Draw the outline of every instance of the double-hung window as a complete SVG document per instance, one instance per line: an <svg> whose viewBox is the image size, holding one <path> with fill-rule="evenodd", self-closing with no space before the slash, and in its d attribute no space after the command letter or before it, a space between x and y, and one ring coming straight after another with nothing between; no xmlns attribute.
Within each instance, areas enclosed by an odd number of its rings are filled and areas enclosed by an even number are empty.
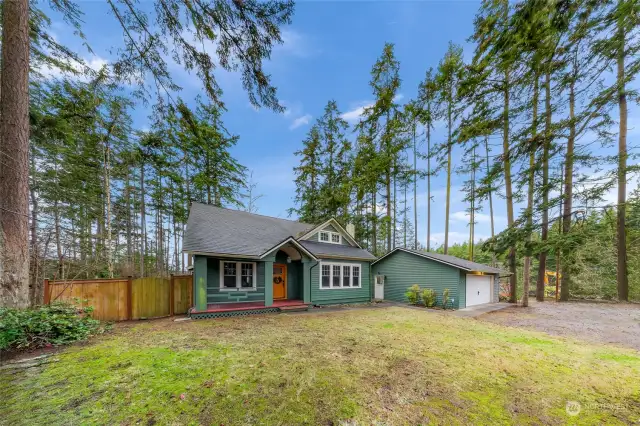
<svg viewBox="0 0 640 426"><path fill-rule="evenodd" d="M256 262L220 261L220 290L225 291L255 291L257 286L256 283Z"/></svg>
<svg viewBox="0 0 640 426"><path fill-rule="evenodd" d="M319 241L321 242L335 244L341 244L342 242L342 236L340 233L331 231L324 230L319 232Z"/></svg>
<svg viewBox="0 0 640 426"><path fill-rule="evenodd" d="M328 262L322 262L320 269L320 289L347 288L361 288L361 265L357 264L348 264Z"/></svg>

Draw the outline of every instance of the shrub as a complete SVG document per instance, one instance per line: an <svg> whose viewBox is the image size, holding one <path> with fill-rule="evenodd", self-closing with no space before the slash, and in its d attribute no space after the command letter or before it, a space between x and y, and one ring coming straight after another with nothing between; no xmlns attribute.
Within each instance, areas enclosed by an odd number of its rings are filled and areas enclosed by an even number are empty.
<svg viewBox="0 0 640 426"><path fill-rule="evenodd" d="M405 294L410 304L415 305L418 303L420 294L420 289L419 285L415 284L407 289L407 291Z"/></svg>
<svg viewBox="0 0 640 426"><path fill-rule="evenodd" d="M446 287L443 291L443 300L442 305L443 303L443 309L447 310L447 306L449 301L449 296L450 290L447 288Z"/></svg>
<svg viewBox="0 0 640 426"><path fill-rule="evenodd" d="M436 302L436 294L435 290L431 289L423 289L422 292L422 299L424 303L425 307L426 307L430 308L435 306Z"/></svg>
<svg viewBox="0 0 640 426"><path fill-rule="evenodd" d="M69 303L55 302L51 304L24 309L6 308L0 308L0 350L15 349L30 349L47 346L68 344L76 341L83 340L93 334L101 332L102 328L99 321L91 318L92 307L81 308Z"/></svg>

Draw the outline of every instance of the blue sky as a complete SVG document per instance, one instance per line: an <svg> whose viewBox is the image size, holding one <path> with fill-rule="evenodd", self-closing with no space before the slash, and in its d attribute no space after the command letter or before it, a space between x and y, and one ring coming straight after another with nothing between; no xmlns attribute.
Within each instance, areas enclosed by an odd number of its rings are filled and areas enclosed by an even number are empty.
<svg viewBox="0 0 640 426"><path fill-rule="evenodd" d="M396 56L400 63L402 103L412 98L428 67L436 68L450 41L462 45L467 59L471 58L472 46L466 41L473 31L473 19L479 6L479 1L368 2L314 2L297 2L292 25L283 28L284 45L276 47L266 69L270 72L282 103L287 109L284 114L277 114L265 109L255 110L251 107L238 75L222 72L216 74L224 93L223 99L228 109L224 117L226 127L241 138L233 153L238 160L252 171L261 198L258 203L260 214L287 217L286 210L292 206L295 191L293 169L297 162L295 155L312 123L320 116L327 101L334 98L347 117L355 118L359 108L372 102L372 95L368 82L371 67L381 52L385 42L394 42ZM103 2L80 2L85 15L83 29L95 55L82 50L80 40L53 14L53 32L61 42L82 52L88 62L98 65L112 61L114 49L123 44L122 31ZM468 228L460 189L466 176L453 175L450 242L468 241ZM445 196L445 175L432 179L432 245L443 243ZM181 98L192 99L202 92L198 78L176 67L174 74L176 82L183 87ZM421 181L418 188L419 239L426 244L426 182ZM494 199L496 226L498 232L506 226L505 201L497 195ZM487 206L482 214L477 215L476 239L490 236ZM140 105L133 114L137 128L147 128L147 111ZM437 125L433 137L434 143L442 141L445 128ZM630 126L640 122L636 109L631 109ZM638 132L632 127L629 138L637 137ZM500 140L492 140L497 153ZM460 154L454 151L454 162Z"/></svg>

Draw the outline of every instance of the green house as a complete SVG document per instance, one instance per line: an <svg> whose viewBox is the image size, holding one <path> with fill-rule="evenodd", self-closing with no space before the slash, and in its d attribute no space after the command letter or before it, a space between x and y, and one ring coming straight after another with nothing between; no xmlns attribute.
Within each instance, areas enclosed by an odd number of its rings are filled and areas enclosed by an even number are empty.
<svg viewBox="0 0 640 426"><path fill-rule="evenodd" d="M402 248L397 248L372 263L372 271L375 281L374 298L402 302L407 302L405 294L408 288L417 283L422 288L429 288L435 290L437 295L437 304L441 306L444 289L449 289L449 297L448 306L458 309L488 303L498 302L499 292L499 276L505 272L497 268L469 261L452 256L429 252L416 251Z"/></svg>
<svg viewBox="0 0 640 426"><path fill-rule="evenodd" d="M371 300L371 285L370 264L376 257L360 247L351 234L334 219L315 225L192 202L182 249L193 258L194 306L191 311L192 318L219 317L305 308L311 305L318 305L367 302Z"/></svg>

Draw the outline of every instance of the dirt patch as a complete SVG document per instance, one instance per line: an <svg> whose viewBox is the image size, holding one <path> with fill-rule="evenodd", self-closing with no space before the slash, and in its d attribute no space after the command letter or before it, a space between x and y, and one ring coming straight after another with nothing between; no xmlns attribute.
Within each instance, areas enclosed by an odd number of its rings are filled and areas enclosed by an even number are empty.
<svg viewBox="0 0 640 426"><path fill-rule="evenodd" d="M633 348L640 351L640 305L621 303L611 304L605 303L567 302L563 303L553 302L530 302L530 308L511 307L503 310L482 315L476 319L507 326L527 328L545 332L552 335L576 338L597 343L604 343Z"/></svg>

